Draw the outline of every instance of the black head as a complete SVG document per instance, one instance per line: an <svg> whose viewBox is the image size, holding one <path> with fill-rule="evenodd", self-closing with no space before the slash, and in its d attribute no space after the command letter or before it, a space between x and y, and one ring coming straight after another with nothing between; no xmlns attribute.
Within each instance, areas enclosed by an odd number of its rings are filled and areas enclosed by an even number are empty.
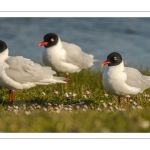
<svg viewBox="0 0 150 150"><path fill-rule="evenodd" d="M6 50L7 49L7 45L6 44L4 41L0 40L0 53Z"/></svg>
<svg viewBox="0 0 150 150"><path fill-rule="evenodd" d="M104 66L108 64L108 66L115 66L119 65L122 61L122 58L120 54L116 52L114 52L110 53L107 57L107 60L104 62L103 62L102 66Z"/></svg>
<svg viewBox="0 0 150 150"><path fill-rule="evenodd" d="M39 43L39 46L45 46L46 48L51 47L57 44L58 40L58 36L54 33L49 33L44 36L44 41Z"/></svg>

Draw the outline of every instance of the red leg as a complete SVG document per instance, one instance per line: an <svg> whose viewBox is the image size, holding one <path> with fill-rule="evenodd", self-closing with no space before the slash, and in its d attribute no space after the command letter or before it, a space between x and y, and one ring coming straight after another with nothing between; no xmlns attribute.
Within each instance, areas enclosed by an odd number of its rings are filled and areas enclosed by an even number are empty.
<svg viewBox="0 0 150 150"><path fill-rule="evenodd" d="M130 97L126 97L127 104L129 107L130 103Z"/></svg>
<svg viewBox="0 0 150 150"><path fill-rule="evenodd" d="M9 96L8 101L11 102L11 90L9 90Z"/></svg>
<svg viewBox="0 0 150 150"><path fill-rule="evenodd" d="M12 103L14 99L14 91L13 90L9 90L9 100L8 98L9 102L11 102Z"/></svg>
<svg viewBox="0 0 150 150"><path fill-rule="evenodd" d="M121 105L121 101L119 95L118 97L118 104L119 108Z"/></svg>
<svg viewBox="0 0 150 150"><path fill-rule="evenodd" d="M56 83L56 90L58 88L58 84L60 83ZM57 74L58 78L60 75L58 71Z"/></svg>
<svg viewBox="0 0 150 150"><path fill-rule="evenodd" d="M66 73L66 82L65 87L68 87L68 81L69 75L70 74Z"/></svg>
<svg viewBox="0 0 150 150"><path fill-rule="evenodd" d="M11 95L12 103L14 100L14 95L15 95L13 90L11 91Z"/></svg>

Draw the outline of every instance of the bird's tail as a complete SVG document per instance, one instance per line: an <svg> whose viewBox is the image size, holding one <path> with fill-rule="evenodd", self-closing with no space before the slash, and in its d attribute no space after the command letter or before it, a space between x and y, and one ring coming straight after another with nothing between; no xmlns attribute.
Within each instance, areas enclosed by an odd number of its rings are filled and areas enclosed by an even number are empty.
<svg viewBox="0 0 150 150"><path fill-rule="evenodd" d="M143 78L149 81L150 84L150 76L145 76L144 74Z"/></svg>
<svg viewBox="0 0 150 150"><path fill-rule="evenodd" d="M64 77L58 77L54 76L53 79L55 79L57 83L66 83L66 80L70 80Z"/></svg>
<svg viewBox="0 0 150 150"><path fill-rule="evenodd" d="M58 83L65 83L67 82L63 80L68 80L66 78L62 77L57 77L53 76L53 78L41 80L39 82L35 82L35 84L40 85L46 85Z"/></svg>

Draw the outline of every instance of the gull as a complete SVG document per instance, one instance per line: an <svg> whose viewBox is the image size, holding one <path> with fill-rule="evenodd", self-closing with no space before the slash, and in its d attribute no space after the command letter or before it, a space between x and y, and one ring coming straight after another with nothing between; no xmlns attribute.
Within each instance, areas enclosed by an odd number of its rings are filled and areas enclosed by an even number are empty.
<svg viewBox="0 0 150 150"><path fill-rule="evenodd" d="M0 41L0 86L5 88L9 89L9 102L13 102L14 98L14 91L20 90L24 90L29 89L36 86L37 85L45 85L57 83L67 83L64 81L62 81L66 79L62 77L57 77L53 76L56 72L52 70L52 68L51 67L41 66L40 64L36 63L35 63L29 59L25 58L22 56L9 56L9 50L5 42L1 40Z"/></svg>
<svg viewBox="0 0 150 150"><path fill-rule="evenodd" d="M115 52L111 52L107 57L107 60L102 63L102 67L103 66L107 65L104 70L102 78L102 81L103 85L108 92L114 95L118 96L118 103L120 106L120 98L121 96L125 96L126 97L127 105L131 104L130 103L130 95L134 95L142 92L150 87L150 76L146 76L141 74L137 69L129 67L125 67L124 64L122 57L119 53Z"/></svg>
<svg viewBox="0 0 150 150"><path fill-rule="evenodd" d="M79 72L83 69L85 69L89 68L94 65L94 62L97 61L92 54L88 54L82 51L82 50L78 45L71 43L69 43L62 41L58 35L54 33L49 33L44 36L44 41L43 41L39 43L39 47L44 46L45 48L43 52L42 57L44 65L52 67L57 73L62 72L62 73L66 73L66 79L70 78L69 77L69 73L72 73ZM66 88L68 84L68 80L66 80Z"/></svg>

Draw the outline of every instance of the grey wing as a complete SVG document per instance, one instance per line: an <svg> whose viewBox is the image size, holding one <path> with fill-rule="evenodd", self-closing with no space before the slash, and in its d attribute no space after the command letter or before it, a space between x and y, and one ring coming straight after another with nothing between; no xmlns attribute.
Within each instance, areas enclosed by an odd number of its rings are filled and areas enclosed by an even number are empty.
<svg viewBox="0 0 150 150"><path fill-rule="evenodd" d="M35 63L29 59L23 58L22 56L19 56L15 57L9 57L6 61L6 62L8 65L10 67L5 69L7 76L16 81L20 83L33 82L37 82L46 78L48 78L52 77L55 72L49 67L43 67L40 65L36 63Z"/></svg>
<svg viewBox="0 0 150 150"><path fill-rule="evenodd" d="M63 47L66 51L68 53L66 53L67 55L66 60L68 63L72 63L72 64L76 65L81 68L87 68L92 66L94 61L93 57L94 58L95 57L91 54L88 54L84 53L80 47L74 44L65 42L62 41Z"/></svg>
<svg viewBox="0 0 150 150"><path fill-rule="evenodd" d="M126 83L131 86L134 87L141 88L139 89L144 90L150 87L150 78L149 76L145 76L143 75L137 70L133 68L125 67L125 73L127 74L127 78Z"/></svg>

